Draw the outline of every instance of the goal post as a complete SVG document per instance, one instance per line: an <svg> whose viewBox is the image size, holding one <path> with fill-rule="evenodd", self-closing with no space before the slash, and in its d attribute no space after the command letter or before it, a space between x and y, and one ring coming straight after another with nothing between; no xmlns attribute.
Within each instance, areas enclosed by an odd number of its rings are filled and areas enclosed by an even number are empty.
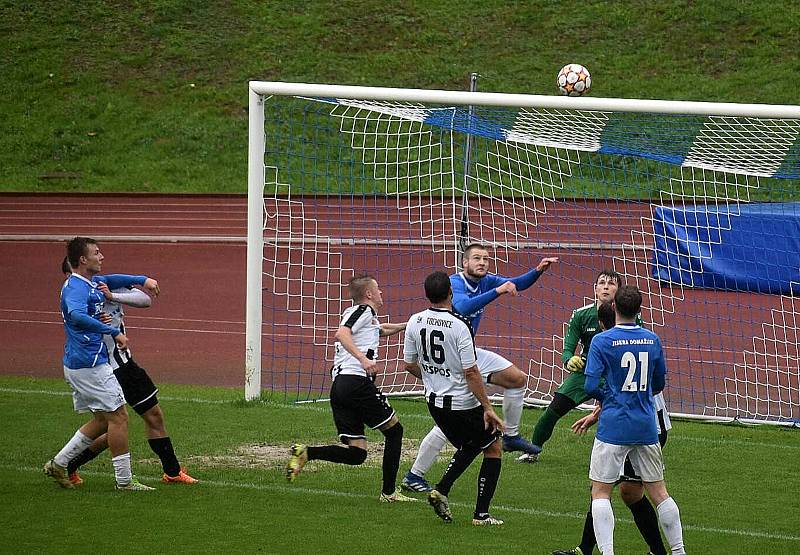
<svg viewBox="0 0 800 555"><path fill-rule="evenodd" d="M798 347L800 256L794 242L800 234L800 106L550 96L252 81L249 90L248 215L245 399L257 399L263 393L298 400L325 398L330 383L331 343L342 311L350 304L345 283L356 271L375 274L385 294L384 321L401 322L425 306L421 283L431 270L458 271L466 226L468 239L492 247L496 274L519 275L547 255L561 258L533 287L511 301L500 300L487 307L476 342L506 357L528 374L526 398L531 403L546 404L566 375L560 359L566 322L573 310L591 301L594 276L609 267L643 290L643 321L663 338L669 371L667 396L670 412L712 420L727 419L788 424L800 421L800 353ZM421 385L402 370L401 337L392 336L380 352L386 369L378 384L389 394L419 393Z"/></svg>

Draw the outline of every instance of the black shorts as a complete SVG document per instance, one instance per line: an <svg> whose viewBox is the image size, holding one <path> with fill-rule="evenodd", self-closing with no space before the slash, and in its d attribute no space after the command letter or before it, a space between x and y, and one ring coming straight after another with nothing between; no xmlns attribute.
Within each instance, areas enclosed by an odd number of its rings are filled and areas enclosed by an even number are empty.
<svg viewBox="0 0 800 555"><path fill-rule="evenodd" d="M158 390L146 371L142 368L132 359L115 369L114 373L121 387L127 403L132 407L134 411L140 415L144 414L148 410L158 404L157 394Z"/></svg>
<svg viewBox="0 0 800 555"><path fill-rule="evenodd" d="M458 449L465 445L474 447L481 450L485 449L501 436L501 432L486 429L483 417L484 412L481 406L465 410L454 410L436 407L434 404L428 403L429 412L438 426L453 445Z"/></svg>
<svg viewBox="0 0 800 555"><path fill-rule="evenodd" d="M352 439L365 439L365 424L372 429L377 429L391 419L395 414L387 399L369 378L363 376L349 375L338 375L331 386L330 399L334 420L340 440L345 444Z"/></svg>

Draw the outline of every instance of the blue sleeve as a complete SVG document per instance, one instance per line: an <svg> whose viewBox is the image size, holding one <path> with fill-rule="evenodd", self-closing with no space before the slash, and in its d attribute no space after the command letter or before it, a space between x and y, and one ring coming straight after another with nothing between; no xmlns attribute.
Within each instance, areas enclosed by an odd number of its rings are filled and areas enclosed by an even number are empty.
<svg viewBox="0 0 800 555"><path fill-rule="evenodd" d="M595 337L590 345L585 369L584 373L585 377L584 390L587 395L602 402L604 396L600 384L604 366L598 346L597 336Z"/></svg>
<svg viewBox="0 0 800 555"><path fill-rule="evenodd" d="M120 332L119 328L114 328L90 316L84 311L82 312L78 310L70 312L70 320L76 327L83 331L94 332L109 335L116 337Z"/></svg>
<svg viewBox="0 0 800 555"><path fill-rule="evenodd" d="M110 275L96 276L92 279L96 281L102 281L106 283L111 290L120 288L129 287L135 285L144 285L144 283L147 279L147 276L141 275L111 274Z"/></svg>
<svg viewBox="0 0 800 555"><path fill-rule="evenodd" d="M655 362L653 370L653 375L651 381L651 388L654 395L662 391L666 384L666 369L663 350L659 344L659 356Z"/></svg>
<svg viewBox="0 0 800 555"><path fill-rule="evenodd" d="M463 280L461 278L451 279L451 284L453 292L452 304L456 311L463 315L468 316L476 312L498 297L495 287L500 284L494 285L498 280L497 276L487 275L482 280L489 280L490 289L483 293L471 298L467 294Z"/></svg>
<svg viewBox="0 0 800 555"><path fill-rule="evenodd" d="M543 273L535 269L533 269L528 272L519 276L512 278L506 280L514 283L518 291L523 291L525 290L535 283L542 274Z"/></svg>

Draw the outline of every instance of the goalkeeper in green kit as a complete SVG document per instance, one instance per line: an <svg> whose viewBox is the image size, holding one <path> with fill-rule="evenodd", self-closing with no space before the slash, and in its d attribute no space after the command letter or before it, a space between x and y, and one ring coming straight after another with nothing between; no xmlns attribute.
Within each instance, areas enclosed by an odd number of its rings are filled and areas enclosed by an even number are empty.
<svg viewBox="0 0 800 555"><path fill-rule="evenodd" d="M564 366L570 373L555 393L553 399L535 426L531 443L541 449L550 438L558 420L576 407L589 399L584 390L585 377L583 373L586 357L593 337L602 331L599 324L597 308L601 303L613 301L616 292L621 283L621 275L612 270L603 270L598 274L594 284L595 302L574 310L568 324L568 330L564 340L564 349L562 355ZM536 462L540 455L524 454L517 459L521 462ZM581 354L577 356L576 351L579 341L581 345ZM636 322L641 323L640 317Z"/></svg>

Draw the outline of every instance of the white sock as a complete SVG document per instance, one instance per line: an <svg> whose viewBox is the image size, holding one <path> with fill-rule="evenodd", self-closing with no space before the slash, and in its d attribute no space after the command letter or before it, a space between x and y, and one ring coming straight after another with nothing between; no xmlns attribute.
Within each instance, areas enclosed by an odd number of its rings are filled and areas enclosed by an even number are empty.
<svg viewBox="0 0 800 555"><path fill-rule="evenodd" d="M434 426L431 430L425 437L420 444L418 454L412 467L411 472L423 478L425 473L429 470L438 455L448 441L444 434L438 426Z"/></svg>
<svg viewBox="0 0 800 555"><path fill-rule="evenodd" d="M79 430L78 430L62 449L54 456L54 462L61 467L66 467L70 461L92 444L93 440L85 435Z"/></svg>
<svg viewBox="0 0 800 555"><path fill-rule="evenodd" d="M130 457L130 452L116 456L112 458L112 462L113 466L117 485L123 486L128 484L131 482L132 476Z"/></svg>
<svg viewBox="0 0 800 555"><path fill-rule="evenodd" d="M678 506L672 498L668 497L657 506L657 514L663 531L673 555L681 555L685 554L682 532L682 525L680 519L680 515Z"/></svg>
<svg viewBox="0 0 800 555"><path fill-rule="evenodd" d="M615 522L612 507L609 499L594 499L591 504L591 509L593 521L593 527L599 551L604 555L613 554L613 538Z"/></svg>
<svg viewBox="0 0 800 555"><path fill-rule="evenodd" d="M519 434L519 428L523 411L525 387L519 388L504 389L503 405L503 417L506 427L505 434L509 436L515 436Z"/></svg>

